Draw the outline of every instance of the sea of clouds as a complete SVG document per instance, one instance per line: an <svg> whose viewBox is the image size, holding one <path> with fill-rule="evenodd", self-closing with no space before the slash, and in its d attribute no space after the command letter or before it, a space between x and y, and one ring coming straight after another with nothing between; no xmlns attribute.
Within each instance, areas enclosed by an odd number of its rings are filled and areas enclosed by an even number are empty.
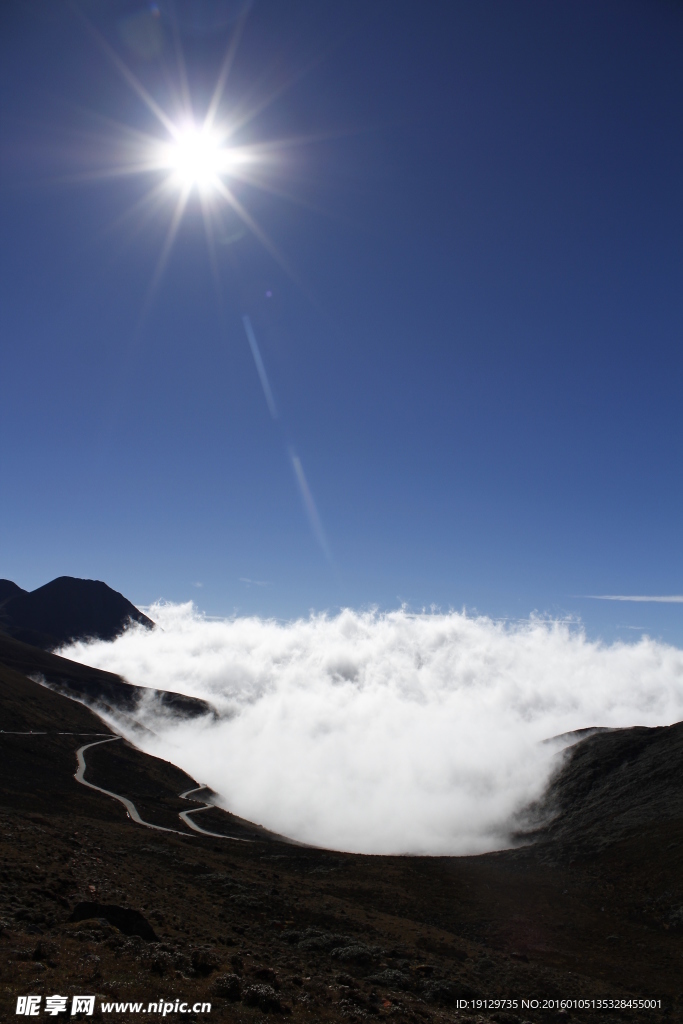
<svg viewBox="0 0 683 1024"><path fill-rule="evenodd" d="M237 814L297 840L339 850L373 853L469 854L505 848L524 808L541 796L568 740L544 741L573 730L596 726L666 725L683 719L683 650L649 639L608 645L588 640L578 625L539 619L511 625L457 612L425 614L344 611L286 623L251 616L216 620L203 617L192 604L159 603L147 610L158 625L152 632L135 625L113 642L75 643L60 654L119 674L132 683L202 697L218 709L220 720L178 721L168 717L153 700L144 704L144 722L155 734L132 737L142 749L173 762L220 794L220 804Z"/></svg>

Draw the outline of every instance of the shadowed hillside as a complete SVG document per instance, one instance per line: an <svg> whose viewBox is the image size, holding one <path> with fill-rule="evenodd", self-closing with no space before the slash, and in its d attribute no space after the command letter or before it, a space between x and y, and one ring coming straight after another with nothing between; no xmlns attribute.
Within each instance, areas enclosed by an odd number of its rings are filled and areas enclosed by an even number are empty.
<svg viewBox="0 0 683 1024"><path fill-rule="evenodd" d="M22 594L28 593L10 580L0 579L0 603L4 602L9 598Z"/></svg>
<svg viewBox="0 0 683 1024"><path fill-rule="evenodd" d="M82 701L92 707L113 713L121 713L131 717L143 699L156 699L167 712L187 718L215 715L214 709L204 700L168 691L163 691L131 684L122 679L118 675L74 662L7 636L0 634L0 662L30 676L39 678L53 689Z"/></svg>
<svg viewBox="0 0 683 1024"><path fill-rule="evenodd" d="M204 1019L258 1024L264 1012L289 1014L303 1021L361 1022L369 1016L389 1016L399 1024L490 1021L507 1024L556 1019L540 1009L522 1008L521 999L659 998L647 1020L681 1020L683 1007L683 817L680 813L680 728L616 731L589 736L574 747L551 790L555 816L535 845L480 857L368 857L293 846L215 808L194 815L205 829L252 840L243 842L191 833L178 814L194 806L179 794L197 785L175 766L144 754L119 739L88 750L86 780L131 799L145 821L183 833L153 830L133 822L119 802L74 780L77 747L106 738L107 728L90 710L0 664L0 875L0 997L5 1019L13 1019L16 994L95 991L99 998L152 1000L162 987L168 998L211 1000L213 1012ZM572 843L593 821L604 841L578 850ZM594 1021L594 1011L571 1008L571 1019ZM31 648L18 644L13 651L29 668ZM35 649L36 667L50 656ZM474 1000L512 1000L508 1003L482 1005ZM653 808L645 828L642 812ZM609 1012L600 1019L622 1020Z"/></svg>
<svg viewBox="0 0 683 1024"><path fill-rule="evenodd" d="M0 581L0 629L19 640L50 651L74 640L93 638L111 640L124 631L129 622L136 622L153 629L154 623L122 595L100 581L79 579L63 576L31 592L24 591L8 580Z"/></svg>
<svg viewBox="0 0 683 1024"><path fill-rule="evenodd" d="M545 824L526 835L547 850L548 855L568 859L596 854L627 836L642 833L670 822L683 822L683 722L667 727L604 730L588 736L566 752L562 766L552 781L542 803L533 811Z"/></svg>

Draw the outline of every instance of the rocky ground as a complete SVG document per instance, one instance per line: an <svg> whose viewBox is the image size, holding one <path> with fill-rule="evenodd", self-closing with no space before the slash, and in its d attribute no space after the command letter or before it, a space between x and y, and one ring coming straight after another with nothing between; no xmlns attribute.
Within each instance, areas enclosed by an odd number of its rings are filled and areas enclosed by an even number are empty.
<svg viewBox="0 0 683 1024"><path fill-rule="evenodd" d="M108 729L89 709L0 665L1 754L0 807L0 1019L14 1021L17 995L96 994L95 1018L139 1022L139 1014L100 1011L101 1002L211 1003L211 1010L168 1015L168 1019L258 1022L286 1016L305 1021L360 1021L383 1016L399 1022L581 1020L683 1019L683 815L674 795L681 792L680 731L651 730L608 743L602 768L598 736L583 742L550 795L557 816L552 826L535 832L533 846L486 856L465 858L368 857L334 853L292 845L216 809L196 815L203 828L241 836L244 842L190 834L177 815L191 806L177 795L194 784L183 772L117 741L90 750L86 779L133 799L145 820L189 834L155 831L131 822L121 804L74 781L77 748ZM612 1000L622 1006L557 1009L562 1000ZM655 1008L635 1010L633 999L657 1000ZM639 785L651 788L641 800ZM667 770L656 775L662 757ZM624 808L636 808L633 822Z"/></svg>

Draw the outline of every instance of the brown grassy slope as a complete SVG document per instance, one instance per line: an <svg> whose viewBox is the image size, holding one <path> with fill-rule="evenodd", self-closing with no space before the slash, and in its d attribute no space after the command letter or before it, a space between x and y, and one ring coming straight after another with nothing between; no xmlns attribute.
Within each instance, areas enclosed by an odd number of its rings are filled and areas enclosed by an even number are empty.
<svg viewBox="0 0 683 1024"><path fill-rule="evenodd" d="M92 711L74 701L70 701L29 679L21 672L5 664L0 664L1 704L2 715L0 727L3 731L40 730L111 734L111 730Z"/></svg>
<svg viewBox="0 0 683 1024"><path fill-rule="evenodd" d="M98 716L81 704L51 690L0 664L1 722L3 748L0 793L7 805L45 810L51 806L81 813L86 800L89 814L111 820L127 821L127 813L122 804L93 792L75 781L76 751L81 745L114 734ZM191 808L192 803L180 799L179 794L197 786L197 782L170 762L144 754L126 741L118 739L86 751L87 781L131 799L145 821L165 827L188 831L177 815ZM203 816L211 815L213 824L201 826L223 832L239 829L246 834L257 834L245 822L217 808ZM34 735L14 735L31 731Z"/></svg>

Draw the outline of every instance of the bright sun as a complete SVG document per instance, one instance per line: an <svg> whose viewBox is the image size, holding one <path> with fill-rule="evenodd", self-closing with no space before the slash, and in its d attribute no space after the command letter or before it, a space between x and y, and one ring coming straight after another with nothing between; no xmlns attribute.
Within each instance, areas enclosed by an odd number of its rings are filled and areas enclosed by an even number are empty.
<svg viewBox="0 0 683 1024"><path fill-rule="evenodd" d="M164 147L163 162L179 185L187 189L194 187L203 190L216 186L228 170L232 162L230 150L224 147L220 138L216 135L204 129L191 126L178 132L173 141Z"/></svg>

